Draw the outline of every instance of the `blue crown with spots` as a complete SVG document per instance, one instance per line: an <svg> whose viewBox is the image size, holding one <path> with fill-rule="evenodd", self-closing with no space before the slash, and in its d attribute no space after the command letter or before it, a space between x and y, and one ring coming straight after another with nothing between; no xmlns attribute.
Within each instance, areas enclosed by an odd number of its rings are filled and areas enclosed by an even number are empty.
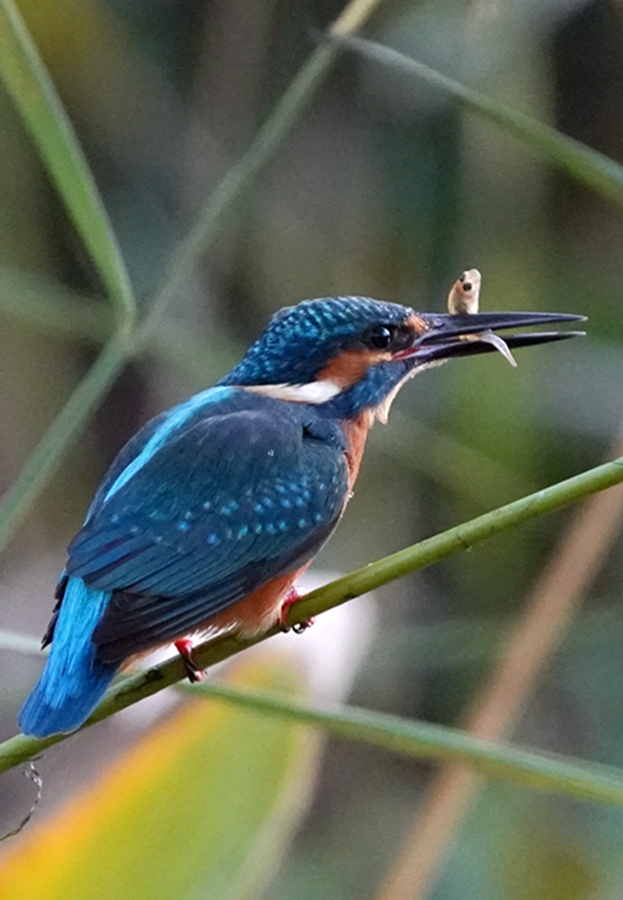
<svg viewBox="0 0 623 900"><path fill-rule="evenodd" d="M250 348L242 360L220 383L225 384L278 384L282 383L303 384L314 380L316 376L337 353L371 326L377 324L400 325L411 314L411 310L401 305L362 297L338 297L307 300L295 306L283 308L274 314L264 332Z"/></svg>

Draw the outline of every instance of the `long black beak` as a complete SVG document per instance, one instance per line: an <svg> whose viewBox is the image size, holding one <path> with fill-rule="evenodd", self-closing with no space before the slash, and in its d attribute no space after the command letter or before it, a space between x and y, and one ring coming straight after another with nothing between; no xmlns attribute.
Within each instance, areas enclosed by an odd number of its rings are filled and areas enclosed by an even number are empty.
<svg viewBox="0 0 623 900"><path fill-rule="evenodd" d="M569 314L524 312L526 313L489 313L454 315L419 315L431 327L418 337L410 351L403 355L416 357L418 364L438 360L501 350L506 357L503 347L510 349L556 341L583 335L582 331L554 331L511 334L501 338L495 333L501 330L545 325L552 323L585 321L585 317Z"/></svg>

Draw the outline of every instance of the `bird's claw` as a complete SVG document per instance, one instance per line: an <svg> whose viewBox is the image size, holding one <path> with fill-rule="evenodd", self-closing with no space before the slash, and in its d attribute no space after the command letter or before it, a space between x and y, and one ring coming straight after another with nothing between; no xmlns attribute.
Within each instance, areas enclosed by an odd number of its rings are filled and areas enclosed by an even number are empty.
<svg viewBox="0 0 623 900"><path fill-rule="evenodd" d="M188 638L177 640L174 645L182 659L186 672L187 677L190 683L196 683L202 680L204 672L197 664L194 659L192 654L193 648L193 644L192 640Z"/></svg>
<svg viewBox="0 0 623 900"><path fill-rule="evenodd" d="M291 626L287 624L288 613L292 605L302 598L294 586L289 591L281 606L277 621L278 626L283 633L287 633L291 630L296 634L301 634L306 630L313 625L315 620L312 618L296 623Z"/></svg>
<svg viewBox="0 0 623 900"><path fill-rule="evenodd" d="M291 630L296 634L302 634L315 623L315 618L312 618L296 623L291 626Z"/></svg>

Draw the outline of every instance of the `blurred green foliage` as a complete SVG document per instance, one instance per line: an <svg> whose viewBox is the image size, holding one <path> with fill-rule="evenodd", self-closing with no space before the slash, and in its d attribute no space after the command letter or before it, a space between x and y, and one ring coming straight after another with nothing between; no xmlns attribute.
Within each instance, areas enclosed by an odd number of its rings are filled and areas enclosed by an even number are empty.
<svg viewBox="0 0 623 900"><path fill-rule="evenodd" d="M32 830L4 859L0 871L0 887L3 897L24 900L71 897L104 900L130 892L136 899L192 897L239 900L254 897L278 860L281 843L298 817L313 771L318 742L298 725L207 703L191 703L171 715L164 724L154 729L88 791L70 801L46 823ZM299 693L303 687L291 660L284 659L240 665L232 681L241 687L249 684Z"/></svg>
<svg viewBox="0 0 623 900"><path fill-rule="evenodd" d="M439 311L458 272L475 264L484 272L483 307L553 309L590 315L590 339L522 354L517 372L488 357L425 374L403 392L386 432L373 435L355 498L321 561L332 570L347 570L600 461L621 427L621 209L526 154L522 141L504 135L421 82L348 53L338 64L274 160L218 230L208 257L179 275L167 312L115 386L77 448L63 455L63 464L4 555L3 626L42 633L50 610L54 578L93 489L112 455L147 416L218 377L275 308L304 298L336 293L369 294ZM113 227L140 312L163 278L179 242L315 45L316 36L341 10L335 2L120 0L62 3L22 0L20 8L73 125ZM110 280L85 249L85 227L67 214L8 95L0 95L0 316L1 419L0 478L6 490L112 329ZM370 34L501 102L550 123L612 158L623 162L621 127L623 36L620 8L612 1L395 3L387 1L370 27ZM481 683L507 623L517 616L570 514L554 515L384 590L377 639L353 695L360 705L454 724ZM621 814L498 787L488 788L460 831L432 897L436 900L578 900L621 893ZM423 795L428 771L373 750L337 743L330 745L311 810L264 897L372 898ZM619 541L585 602L587 610L554 661L519 729L519 740L620 766L623 741L620 658L621 545ZM126 741L120 725L72 740L40 763L55 805L75 787L75 767L85 779ZM33 660L5 652L1 661L3 734L12 734L15 710L35 675ZM0 820L10 829L24 807L24 788L6 782ZM107 377L111 381L134 351L113 344ZM434 635L426 653L420 648L421 634Z"/></svg>

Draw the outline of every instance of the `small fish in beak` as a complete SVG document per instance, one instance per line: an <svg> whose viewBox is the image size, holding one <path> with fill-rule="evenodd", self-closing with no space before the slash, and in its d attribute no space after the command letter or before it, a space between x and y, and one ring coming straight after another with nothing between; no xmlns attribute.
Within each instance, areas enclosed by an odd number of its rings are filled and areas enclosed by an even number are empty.
<svg viewBox="0 0 623 900"><path fill-rule="evenodd" d="M473 268L462 273L449 292L447 300L447 307L450 315L478 314L479 304L479 297L482 278L478 269ZM506 342L499 336L491 331L485 331L477 335L463 335L462 340L480 341L491 344L514 367L518 366Z"/></svg>
<svg viewBox="0 0 623 900"><path fill-rule="evenodd" d="M463 272L459 279L455 282L448 295L447 302L448 311L450 315L457 315L474 314L478 313L479 305L479 297L481 282L481 273L475 268Z"/></svg>

